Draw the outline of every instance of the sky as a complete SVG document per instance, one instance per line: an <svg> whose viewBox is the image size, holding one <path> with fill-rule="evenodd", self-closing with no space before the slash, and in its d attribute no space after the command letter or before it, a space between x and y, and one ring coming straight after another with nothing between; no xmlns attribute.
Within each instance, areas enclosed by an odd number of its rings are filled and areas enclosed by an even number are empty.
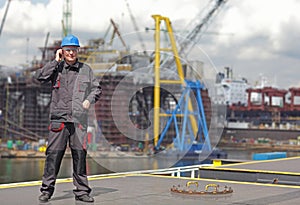
<svg viewBox="0 0 300 205"><path fill-rule="evenodd" d="M277 1L271 0L228 0L214 19L210 22L197 43L197 47L207 54L218 71L223 72L225 67L232 67L234 77L246 77L252 86L263 76L272 85L285 89L292 87L300 87L300 25L300 1L294 0ZM63 11L63 0L12 0L7 15L0 39L0 65L10 67L17 67L28 64L35 58L40 59L41 53L38 47L43 47L47 32L50 32L49 44L62 38L62 27L61 23ZM87 44L89 39L95 39L104 37L112 19L118 24L120 32L129 43L131 48L137 49L140 44L134 27L124 0L113 0L109 1L99 0L72 0L72 33L79 37L81 45ZM127 0L140 32L148 49L153 49L153 31L146 32L145 28L154 28L153 14L159 14L169 18L175 31L183 34L204 17L198 14L205 14L211 0ZM3 18L7 0L0 0L0 21Z"/></svg>

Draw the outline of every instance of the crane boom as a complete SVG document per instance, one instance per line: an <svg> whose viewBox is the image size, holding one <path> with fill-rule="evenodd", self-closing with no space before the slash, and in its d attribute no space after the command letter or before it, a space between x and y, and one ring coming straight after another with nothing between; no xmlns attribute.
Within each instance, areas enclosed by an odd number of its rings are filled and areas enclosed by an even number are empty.
<svg viewBox="0 0 300 205"><path fill-rule="evenodd" d="M191 30L191 32L189 32L180 44L179 54L183 54L184 53L187 55L197 42L198 39L199 41L200 36L199 34L203 33L204 26L207 26L208 22L212 20L212 18L216 16L217 12L222 5L226 3L227 0L215 0L214 3L214 5L212 7L205 16L200 23L196 25L194 29Z"/></svg>
<svg viewBox="0 0 300 205"><path fill-rule="evenodd" d="M143 50L144 53L146 51L146 47L144 43L143 39L138 28L135 18L132 13L131 9L128 2L126 1L128 0L125 0L126 5L131 19L135 30L138 38L141 44L141 46Z"/></svg>
<svg viewBox="0 0 300 205"><path fill-rule="evenodd" d="M5 11L4 15L2 19L0 30L0 37L4 26L5 21L8 11L11 0L8 0L8 1Z"/></svg>
<svg viewBox="0 0 300 205"><path fill-rule="evenodd" d="M110 42L110 46L111 45L114 38L115 34L117 34L122 43L125 48L127 48L127 46L120 33L118 27L114 21L112 20L114 19L110 19L110 21L114 29L113 32Z"/></svg>
<svg viewBox="0 0 300 205"><path fill-rule="evenodd" d="M205 14L201 21L194 26L194 28L189 29L187 29L191 31L181 40L177 43L179 48L178 47L178 52L181 57L183 57L187 56L194 46L196 45L204 31L203 31L206 25L207 28L207 25L216 15L219 10L220 7L225 4L228 0L211 0L208 6L208 7L211 6L211 9L205 9L205 11L208 10L207 14ZM161 63L161 66L166 67L173 67L174 65L174 60L171 60L169 55L168 57L164 59ZM200 18L200 14L196 17Z"/></svg>

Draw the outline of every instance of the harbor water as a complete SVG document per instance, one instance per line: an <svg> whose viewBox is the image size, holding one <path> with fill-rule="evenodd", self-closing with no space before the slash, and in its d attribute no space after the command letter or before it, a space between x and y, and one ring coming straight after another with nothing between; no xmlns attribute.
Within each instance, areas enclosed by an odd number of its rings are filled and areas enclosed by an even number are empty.
<svg viewBox="0 0 300 205"><path fill-rule="evenodd" d="M159 160L151 157L133 158L135 157L130 158L122 157L118 158L114 157L112 158L100 158L96 159L92 158L87 158L87 171L88 175L95 175L111 173L116 172L123 172L143 170L150 170L157 169L166 168L170 167L170 162L159 159ZM0 184L17 182L32 181L41 180L42 178L45 161L45 158L0 158ZM59 173L58 178L67 178L72 177L72 157L64 157L61 166ZM192 160L194 161L188 160L183 161L181 160L177 161L177 166L191 165L197 163L196 159Z"/></svg>
<svg viewBox="0 0 300 205"><path fill-rule="evenodd" d="M88 175L94 175L111 173L116 172L122 172L144 170L148 170L165 168L169 168L170 164L167 160L165 161L156 159L151 157L138 158L127 158L123 157L117 158L104 158L99 159L87 158L87 171ZM43 174L44 164L45 158L0 158L0 184L17 182L32 181L41 180ZM227 150L228 159L243 160L251 160L254 152L252 151L231 150ZM58 178L67 178L72 176L72 158L68 157L64 157L59 173ZM195 160L181 160L172 166L180 166L196 164L201 162ZM288 152L287 155L289 157L295 156L299 156L300 153L296 152Z"/></svg>
<svg viewBox="0 0 300 205"><path fill-rule="evenodd" d="M141 170L150 170L155 169L168 168L172 166L168 161L160 160L150 157L138 158L127 158L123 157L117 158L106 158L104 157L99 159L87 158L87 171L88 175L107 174L107 173L118 172L134 171ZM44 164L45 158L0 158L0 184L7 183L29 181L41 180L43 174ZM58 178L66 178L72 176L72 157L64 157L59 173ZM250 159L249 153L240 151L237 153L233 152L229 152L228 155L230 157L242 159ZM173 166L180 166L196 164L201 162L194 160L180 160Z"/></svg>

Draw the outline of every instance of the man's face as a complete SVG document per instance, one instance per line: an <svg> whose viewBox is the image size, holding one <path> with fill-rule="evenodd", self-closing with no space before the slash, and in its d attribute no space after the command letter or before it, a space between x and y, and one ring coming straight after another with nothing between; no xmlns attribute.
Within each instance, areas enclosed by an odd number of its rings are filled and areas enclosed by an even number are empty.
<svg viewBox="0 0 300 205"><path fill-rule="evenodd" d="M76 62L78 50L78 47L74 46L66 46L62 48L63 52L63 56L65 60L67 63L72 65L73 64Z"/></svg>

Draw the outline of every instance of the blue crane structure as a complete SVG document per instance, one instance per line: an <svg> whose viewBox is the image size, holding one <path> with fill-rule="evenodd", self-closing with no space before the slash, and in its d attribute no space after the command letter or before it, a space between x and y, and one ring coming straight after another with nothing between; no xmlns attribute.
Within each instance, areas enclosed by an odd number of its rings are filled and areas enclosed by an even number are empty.
<svg viewBox="0 0 300 205"><path fill-rule="evenodd" d="M175 148L181 152L185 152L197 138L203 143L197 147L201 150L211 151L211 147L209 137L203 105L201 95L201 90L205 87L199 80L195 81L185 80L181 62L178 54L171 24L169 18L158 15L151 16L155 19L155 40L156 44L155 53L155 59L154 71L155 75L154 98L154 141L155 149L159 150L162 142L172 122L174 123L176 136L174 137L173 144ZM160 89L161 83L170 84L177 84L181 86L182 92L174 110L169 113L160 113ZM161 72L160 57L160 51L168 52L172 52L176 66L179 79L173 80L169 80L161 79L160 72ZM162 20L164 22L167 29L171 44L171 48L160 48L160 29ZM167 123L160 135L159 131L160 117L168 117ZM196 103L193 104L192 96L196 96ZM182 124L177 121L178 116L182 118Z"/></svg>
<svg viewBox="0 0 300 205"><path fill-rule="evenodd" d="M221 7L228 1L226 0L212 0L212 6L204 17L201 22L196 25L182 41L178 42L179 46L179 49L177 49L172 27L169 18L158 15L153 15L155 22L155 47L154 70L155 75L154 96L154 141L155 149L159 150L162 143L172 123L175 125L175 135L173 138L173 146L181 152L196 151L196 150L203 151L207 153L211 152L212 148L209 135L201 94L201 90L205 88L204 84L198 80L193 80L195 81L185 79L181 62L180 55L187 55L198 41L205 27L216 15ZM182 93L174 110L168 113L160 113L160 87L161 83L177 84L181 85ZM160 74L162 67L172 68L176 67L179 78L179 80L162 80ZM160 43L161 22L164 21L169 38L171 48L161 48ZM160 117L167 117L167 122L161 133L159 133L159 129ZM161 52L171 52L173 53L163 60L160 56ZM192 104L192 96L196 97L196 103ZM182 117L182 123L180 124L177 119L178 117Z"/></svg>
<svg viewBox="0 0 300 205"><path fill-rule="evenodd" d="M190 150L190 143L186 143L186 141L192 142L198 138L198 142L192 151L199 150L210 152L212 148L211 147L204 109L203 102L202 104L201 89L205 88L203 84L198 80L194 82L189 80L185 80L185 87L181 96L175 108L172 112L166 114L171 114L161 134L155 149L159 149L160 146L172 122L174 123L175 127L176 135L173 141L175 148L182 152ZM194 92L196 95L197 109L191 112L188 108L188 105L191 95L193 96ZM197 122L197 127L198 129L195 136L192 129L191 122L189 116L196 116ZM177 120L178 115L183 115L183 120L182 127L180 130L179 125L180 124Z"/></svg>

